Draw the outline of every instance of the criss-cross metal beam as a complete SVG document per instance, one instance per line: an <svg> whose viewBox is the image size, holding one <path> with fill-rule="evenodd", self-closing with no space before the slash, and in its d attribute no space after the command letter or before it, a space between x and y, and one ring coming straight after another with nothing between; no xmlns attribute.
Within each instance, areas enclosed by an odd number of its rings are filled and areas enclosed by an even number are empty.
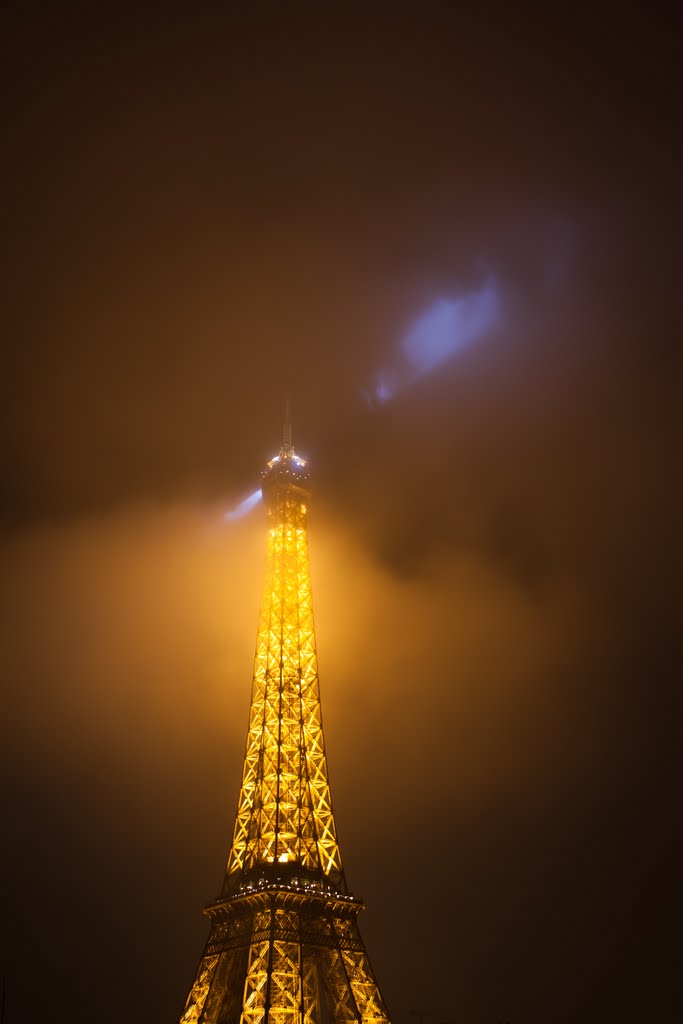
<svg viewBox="0 0 683 1024"><path fill-rule="evenodd" d="M347 890L333 814L322 725L307 534L307 508L310 495L306 462L296 455L291 443L291 424L288 420L280 454L270 461L263 475L262 490L268 514L266 578L259 619L246 750L234 832L221 897L205 908L212 928L181 1018L181 1024L322 1024L320 998L324 998L333 1024L390 1024L358 926L357 915L364 905Z"/></svg>

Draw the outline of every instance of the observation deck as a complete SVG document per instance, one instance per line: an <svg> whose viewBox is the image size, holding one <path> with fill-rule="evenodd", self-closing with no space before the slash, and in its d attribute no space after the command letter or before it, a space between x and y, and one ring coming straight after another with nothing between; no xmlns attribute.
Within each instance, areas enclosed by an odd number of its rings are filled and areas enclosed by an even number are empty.
<svg viewBox="0 0 683 1024"><path fill-rule="evenodd" d="M261 474L262 486L262 494L266 507L270 509L277 505L278 499L285 495L294 496L303 503L309 500L311 494L310 485L310 476L306 460L297 454L291 445L283 445L280 453L271 459Z"/></svg>

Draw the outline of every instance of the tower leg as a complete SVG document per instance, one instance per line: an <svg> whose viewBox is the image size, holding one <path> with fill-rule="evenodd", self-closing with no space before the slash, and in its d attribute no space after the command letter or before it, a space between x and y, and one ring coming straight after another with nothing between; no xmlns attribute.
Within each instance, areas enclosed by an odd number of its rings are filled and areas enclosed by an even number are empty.
<svg viewBox="0 0 683 1024"><path fill-rule="evenodd" d="M365 1024L389 1024L389 1015L382 1000L356 920L335 918L330 915L326 923L325 945L320 952L323 982L331 1014L336 1024L356 1021Z"/></svg>
<svg viewBox="0 0 683 1024"><path fill-rule="evenodd" d="M215 973L219 959L219 955L205 955L200 962L195 979L187 999L183 1013L180 1019L180 1024L198 1024L202 1016L205 1004Z"/></svg>
<svg viewBox="0 0 683 1024"><path fill-rule="evenodd" d="M321 997L323 992L331 1024L389 1024L389 1017L378 989L355 917L338 915L317 904L292 908L275 899L247 912L237 911L214 923L205 954L199 966L180 1024L323 1024Z"/></svg>

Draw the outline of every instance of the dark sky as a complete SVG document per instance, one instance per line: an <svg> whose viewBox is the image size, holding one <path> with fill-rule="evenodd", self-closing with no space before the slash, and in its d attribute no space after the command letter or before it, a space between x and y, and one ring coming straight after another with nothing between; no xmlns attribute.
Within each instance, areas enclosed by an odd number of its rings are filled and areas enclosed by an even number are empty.
<svg viewBox="0 0 683 1024"><path fill-rule="evenodd" d="M350 5L22 4L5 8L3 353L0 378L3 858L2 970L7 984L6 1024L175 1021L208 931L199 908L219 891L237 801L264 545L262 509L233 524L222 517L250 489L279 442L283 393L294 395L296 447L311 458L317 495L310 525L324 717L338 826L349 883L369 904L361 926L395 1023L451 1024L679 1020L681 1000L672 896L680 796L674 784L679 620L679 560L680 252L676 28L657 10L509 7ZM463 343L453 320L432 337L437 310L472 310L488 288L495 310ZM411 363L405 346L422 324L418 356Z"/></svg>

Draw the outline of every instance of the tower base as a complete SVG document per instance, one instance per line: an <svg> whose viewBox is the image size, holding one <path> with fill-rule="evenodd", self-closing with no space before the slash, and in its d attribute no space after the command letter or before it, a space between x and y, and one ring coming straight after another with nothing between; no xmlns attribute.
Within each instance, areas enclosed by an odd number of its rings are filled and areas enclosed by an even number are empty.
<svg viewBox="0 0 683 1024"><path fill-rule="evenodd" d="M291 883L276 883L265 879L243 885L237 894L216 900L204 910L213 925L180 1021L183 1024L323 1024L324 1018L336 1024L389 1024L389 1017L374 977L357 922L362 903L351 896L324 888L321 882L291 879Z"/></svg>

